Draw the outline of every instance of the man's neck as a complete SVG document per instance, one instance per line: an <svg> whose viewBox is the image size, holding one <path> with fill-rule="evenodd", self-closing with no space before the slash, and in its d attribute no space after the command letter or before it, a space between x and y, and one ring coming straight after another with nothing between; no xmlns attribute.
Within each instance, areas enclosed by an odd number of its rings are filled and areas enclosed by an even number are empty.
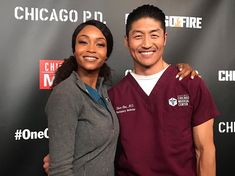
<svg viewBox="0 0 235 176"><path fill-rule="evenodd" d="M139 67L134 66L134 72L135 74L147 76L155 74L163 70L170 65L163 61L157 65L156 66L151 68Z"/></svg>

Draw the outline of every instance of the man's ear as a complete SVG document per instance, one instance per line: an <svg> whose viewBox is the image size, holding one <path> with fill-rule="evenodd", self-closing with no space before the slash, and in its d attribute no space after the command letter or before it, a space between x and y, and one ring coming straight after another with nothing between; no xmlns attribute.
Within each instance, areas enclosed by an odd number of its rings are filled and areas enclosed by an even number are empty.
<svg viewBox="0 0 235 176"><path fill-rule="evenodd" d="M164 46L166 46L167 38L167 34L168 36L167 32L165 32L164 37L165 38L164 42Z"/></svg>
<svg viewBox="0 0 235 176"><path fill-rule="evenodd" d="M124 38L124 43L125 47L129 48L128 39L126 35Z"/></svg>

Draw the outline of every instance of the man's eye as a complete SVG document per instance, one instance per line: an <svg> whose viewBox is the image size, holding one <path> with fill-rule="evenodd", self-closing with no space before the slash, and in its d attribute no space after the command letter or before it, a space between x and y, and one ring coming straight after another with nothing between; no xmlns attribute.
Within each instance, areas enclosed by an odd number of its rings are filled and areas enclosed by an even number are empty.
<svg viewBox="0 0 235 176"><path fill-rule="evenodd" d="M143 36L139 35L135 35L134 37L135 39L139 39Z"/></svg>
<svg viewBox="0 0 235 176"><path fill-rule="evenodd" d="M156 34L152 34L152 36L151 34L152 38L158 38L160 36Z"/></svg>

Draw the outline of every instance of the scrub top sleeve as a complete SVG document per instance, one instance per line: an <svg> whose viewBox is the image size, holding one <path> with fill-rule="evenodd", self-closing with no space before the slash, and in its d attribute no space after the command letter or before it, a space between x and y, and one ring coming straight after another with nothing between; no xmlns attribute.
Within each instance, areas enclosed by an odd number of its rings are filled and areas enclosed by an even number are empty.
<svg viewBox="0 0 235 176"><path fill-rule="evenodd" d="M214 102L210 93L207 87L202 79L200 77L199 82L196 86L196 89L195 86L192 90L193 98L193 113L192 126L196 126L201 124L211 119L216 117L219 113Z"/></svg>

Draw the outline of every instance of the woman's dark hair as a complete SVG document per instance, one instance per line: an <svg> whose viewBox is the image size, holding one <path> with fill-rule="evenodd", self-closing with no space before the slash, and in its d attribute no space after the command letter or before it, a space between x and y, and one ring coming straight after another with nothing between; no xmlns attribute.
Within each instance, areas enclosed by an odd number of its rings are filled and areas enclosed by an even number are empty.
<svg viewBox="0 0 235 176"><path fill-rule="evenodd" d="M107 26L103 23L99 21L95 20L91 20L87 21L78 25L74 32L72 36L72 50L74 54L75 50L76 40L77 36L82 29L88 25L91 25L96 27L101 31L105 38L107 42L107 58L111 55L113 47L113 37L111 32ZM70 75L73 71L77 71L78 67L76 59L73 55L66 59L65 58L63 64L60 66L56 72L54 81L53 82L52 88L59 84L62 81L69 77ZM104 77L104 81L107 81L111 79L111 70L109 66L105 63L104 63L100 70L99 75L100 77Z"/></svg>

